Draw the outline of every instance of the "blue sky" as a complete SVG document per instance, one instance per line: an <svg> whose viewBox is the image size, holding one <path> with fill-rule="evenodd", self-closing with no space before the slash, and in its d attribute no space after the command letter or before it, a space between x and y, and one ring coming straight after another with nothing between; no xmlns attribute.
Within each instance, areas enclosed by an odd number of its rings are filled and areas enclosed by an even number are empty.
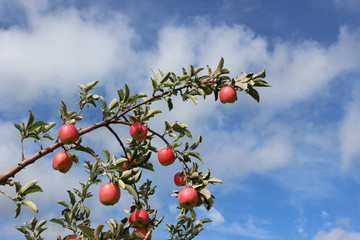
<svg viewBox="0 0 360 240"><path fill-rule="evenodd" d="M360 86L359 82L360 50L360 3L356 0L306 0L300 1L260 0L168 1L126 1L104 0L52 1L0 0L0 131L2 135L0 142L0 165L3 172L20 161L20 147L16 129L11 125L25 120L30 108L39 120L60 122L57 114L60 98L70 104L76 102L77 84L100 80L99 91L109 99L115 96L116 90L126 83L135 91L150 92L150 70L159 68L165 71L180 72L181 67L210 65L215 67L220 57L225 57L225 66L229 68L233 76L242 72L258 72L266 68L271 89L260 89L261 102L257 103L241 93L236 104L223 105L210 99L197 105L174 102L176 111L163 114L160 119L178 120L187 123L194 134L204 136L200 150L206 161L204 169L211 168L214 176L223 179L224 184L215 186L211 189L216 196L215 208L209 212L199 208L198 214L213 220L197 239L289 240L360 240L360 179L358 173L360 169ZM37 177L45 192L36 194L30 198L40 206L39 218L48 219L58 216L59 208L53 207L53 203L66 197L66 188L77 187L76 183L85 177L81 168L73 168L66 176L51 169L51 156L47 156L17 176L23 183ZM165 169L154 164L157 172L145 174L158 185L158 194L153 200L153 204L170 222L175 214L176 200L169 196L173 188L172 177L179 167L175 165ZM14 221L13 216L14 204L0 195L0 239L5 240L21 239L21 235L13 228L35 216L31 211L24 210L21 216ZM125 192L115 210L101 206L95 198L90 204L95 222L102 223L109 218L122 219L131 199ZM120 154L117 144L106 131L100 130L83 139L86 143L107 148L115 154ZM64 231L49 223L49 230L44 233L45 239L53 239ZM154 233L154 239L167 239L163 224ZM79 124L83 127L97 120L95 114ZM29 143L27 153L36 152L36 147ZM152 126L162 126L157 121Z"/></svg>

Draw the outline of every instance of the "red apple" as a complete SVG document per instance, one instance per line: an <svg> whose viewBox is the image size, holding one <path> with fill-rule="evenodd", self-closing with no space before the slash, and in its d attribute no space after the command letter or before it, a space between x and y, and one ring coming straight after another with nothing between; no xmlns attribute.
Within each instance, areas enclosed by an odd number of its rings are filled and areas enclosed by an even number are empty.
<svg viewBox="0 0 360 240"><path fill-rule="evenodd" d="M179 172L175 174L174 177L174 181L175 185L180 186L185 186L186 184L186 182L185 177L184 177L182 172Z"/></svg>
<svg viewBox="0 0 360 240"><path fill-rule="evenodd" d="M233 87L229 86L222 87L219 93L219 96L221 103L234 103L237 99L237 95L236 91Z"/></svg>
<svg viewBox="0 0 360 240"><path fill-rule="evenodd" d="M79 138L79 133L77 129L74 125L70 124L65 124L59 128L58 135L62 143L67 144L75 143Z"/></svg>
<svg viewBox="0 0 360 240"><path fill-rule="evenodd" d="M59 171L63 173L65 173L69 171L73 163L73 159L70 153L64 152L59 152L55 154L52 161L52 165L54 169Z"/></svg>
<svg viewBox="0 0 360 240"><path fill-rule="evenodd" d="M145 237L140 239L134 239L137 240L151 240L151 231L149 234L147 238L145 238L149 231L148 229L144 228L138 228L134 229L133 233L139 233L143 235Z"/></svg>
<svg viewBox="0 0 360 240"><path fill-rule="evenodd" d="M159 162L164 166L166 166L170 165L175 161L176 157L172 149L168 148L164 148L160 150L159 150L157 154Z"/></svg>
<svg viewBox="0 0 360 240"><path fill-rule="evenodd" d="M145 139L147 135L148 131L147 127L143 125L139 122L134 122L130 127L130 134L133 138L134 139L138 141L141 141Z"/></svg>
<svg viewBox="0 0 360 240"><path fill-rule="evenodd" d="M107 205L113 205L117 203L120 199L121 194L119 186L115 184L111 183L106 183L102 185L99 190L99 199L102 204Z"/></svg>
<svg viewBox="0 0 360 240"><path fill-rule="evenodd" d="M190 209L196 206L196 205L198 201L198 194L196 190L190 187L186 187L182 189L181 189L178 194L178 202L181 208Z"/></svg>
<svg viewBox="0 0 360 240"><path fill-rule="evenodd" d="M128 219L131 226L138 228L145 228L149 221L149 216L148 212L144 209L136 209L135 211L131 213Z"/></svg>

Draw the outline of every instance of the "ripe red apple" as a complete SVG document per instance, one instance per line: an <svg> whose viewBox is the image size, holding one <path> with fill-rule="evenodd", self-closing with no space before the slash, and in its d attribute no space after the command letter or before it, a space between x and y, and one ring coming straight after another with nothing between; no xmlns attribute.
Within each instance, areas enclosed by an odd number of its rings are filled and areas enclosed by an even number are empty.
<svg viewBox="0 0 360 240"><path fill-rule="evenodd" d="M52 161L52 165L54 169L59 171L63 173L65 173L69 171L73 163L73 159L70 153L64 152L59 152L55 154Z"/></svg>
<svg viewBox="0 0 360 240"><path fill-rule="evenodd" d="M236 91L233 87L229 86L222 87L219 93L219 97L221 102L224 103L234 103L237 99L237 95Z"/></svg>
<svg viewBox="0 0 360 240"><path fill-rule="evenodd" d="M148 240L151 240L151 232L150 232L148 237L146 238L145 238L147 234L149 231L148 229L144 228L138 228L134 229L133 233L139 233L143 235L145 237L140 239L134 239L137 240L146 240L144 239Z"/></svg>
<svg viewBox="0 0 360 240"><path fill-rule="evenodd" d="M144 209L136 209L135 211L131 213L128 219L131 226L138 228L145 228L149 221L149 216L148 212Z"/></svg>
<svg viewBox="0 0 360 240"><path fill-rule="evenodd" d="M164 149L160 149L157 154L159 162L164 166L166 166L170 165L175 161L176 157L172 149L168 148L162 148Z"/></svg>
<svg viewBox="0 0 360 240"><path fill-rule="evenodd" d="M141 141L145 139L147 135L148 131L147 127L143 125L139 122L134 122L130 127L130 134L133 138L134 139L138 141Z"/></svg>
<svg viewBox="0 0 360 240"><path fill-rule="evenodd" d="M111 183L106 183L102 185L99 190L99 199L102 204L107 205L113 205L117 203L120 199L121 194L119 186L115 184Z"/></svg>
<svg viewBox="0 0 360 240"><path fill-rule="evenodd" d="M186 209L190 209L196 206L196 205L198 201L198 194L196 190L190 187L186 187L182 189L181 189L178 194L178 202L181 207Z"/></svg>
<svg viewBox="0 0 360 240"><path fill-rule="evenodd" d="M64 124L59 128L58 135L62 143L67 144L75 143L79 138L79 133L77 129L74 125L70 124Z"/></svg>
<svg viewBox="0 0 360 240"><path fill-rule="evenodd" d="M179 172L175 174L174 177L174 181L175 185L180 186L185 186L186 184L185 177L184 177L182 172Z"/></svg>

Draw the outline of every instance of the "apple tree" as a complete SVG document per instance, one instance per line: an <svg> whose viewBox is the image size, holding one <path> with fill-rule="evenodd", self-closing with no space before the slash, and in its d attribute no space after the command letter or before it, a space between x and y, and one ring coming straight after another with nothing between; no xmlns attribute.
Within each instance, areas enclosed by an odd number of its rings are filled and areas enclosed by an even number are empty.
<svg viewBox="0 0 360 240"><path fill-rule="evenodd" d="M151 180L142 178L143 171L154 171L153 163L168 166L177 161L181 167L174 177L174 185L183 187L179 190L168 190L178 204L177 224L166 224L166 228L169 233L169 239L194 239L203 229L203 225L211 221L211 219L197 219L196 208L202 206L209 211L214 206L214 197L208 185L221 183L220 179L212 176L210 170L203 172L199 170L199 164L204 164L204 160L197 149L202 140L201 136L194 138L187 125L178 121L172 122L164 121L162 131L155 131L148 121L161 114L161 110L151 107L154 102L161 100L166 102L169 111L173 111L173 98L179 98L183 101L191 100L197 105L199 96L205 99L212 96L224 103L234 103L237 99L237 92L243 91L256 100L261 100L255 87L270 87L265 80L265 70L257 74L243 72L240 76L230 77L228 69L224 68L224 61L222 57L214 71L207 65L207 73L203 73L205 68L190 65L189 69L183 68L180 76L172 72L154 71L151 78L152 90L150 94L139 93L133 94L127 84L117 91L117 97L109 101L104 97L95 93L98 81L79 86L77 109L69 110L65 102L60 100L59 119L52 122L37 121L31 110L27 121L14 125L19 131L21 158L11 169L0 174L0 186L12 186L15 190L13 196L0 189L0 193L14 203L14 218L18 217L23 207L27 207L35 212L39 211L35 202L28 200L27 196L42 191L39 181L35 179L24 184L16 180L17 174L47 155L51 156L53 169L65 174L76 165L83 167L87 177L86 182L80 182L80 187L67 190L67 199L56 201L63 209L56 218L41 220L34 217L24 224L16 227L29 240L39 240L49 224L58 224L72 233L66 236L59 236L58 239L89 239L94 240L117 239L151 239L151 234L162 221L164 217L158 216L158 211L152 207L149 201L156 189ZM91 219L91 210L87 204L90 198L97 196L100 204L112 207L121 200L122 191L128 192L133 200L127 203L126 216L122 219L110 219L103 224L93 225ZM123 153L117 156L107 149L99 150L92 146L83 145L83 140L89 132L95 131L100 128L105 128L111 133ZM86 111L95 112L94 107L97 111L99 121L84 128L77 128L77 123L83 120ZM25 156L24 143L30 140L34 141L40 149L31 156ZM129 131L127 140L117 132L114 126L121 126ZM55 121L60 123L55 137L49 133L57 125ZM92 185L99 185L99 192L93 193L89 190ZM48 146L43 145L45 138L53 142ZM158 139L163 143L155 145L153 139ZM85 159L80 158L85 154L90 156ZM107 180L103 180L105 175Z"/></svg>

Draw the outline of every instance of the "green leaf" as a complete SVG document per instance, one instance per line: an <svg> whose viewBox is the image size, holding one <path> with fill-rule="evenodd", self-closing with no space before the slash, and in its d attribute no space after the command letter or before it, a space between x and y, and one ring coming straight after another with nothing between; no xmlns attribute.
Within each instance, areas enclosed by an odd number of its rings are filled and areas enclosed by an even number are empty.
<svg viewBox="0 0 360 240"><path fill-rule="evenodd" d="M110 111L117 107L118 105L118 101L115 97L109 104L108 108Z"/></svg>
<svg viewBox="0 0 360 240"><path fill-rule="evenodd" d="M258 102L260 101L260 97L258 92L250 85L248 85L248 88L247 93L252 97Z"/></svg>
<svg viewBox="0 0 360 240"><path fill-rule="evenodd" d="M171 111L173 109L173 105L172 100L173 99L169 98L167 99L167 103L169 111Z"/></svg>
<svg viewBox="0 0 360 240"><path fill-rule="evenodd" d="M86 84L84 88L85 92L89 92L89 91L94 89L95 87L99 82L100 81L93 81L91 82L87 84Z"/></svg>
<svg viewBox="0 0 360 240"><path fill-rule="evenodd" d="M100 234L101 234L104 227L104 225L102 224L98 224L95 229L95 234L94 232L95 238L95 240L100 239L99 236L100 238Z"/></svg>
<svg viewBox="0 0 360 240"><path fill-rule="evenodd" d="M78 225L80 226L76 226L84 233L84 235L88 237L89 239L94 240L94 230L89 227L85 225Z"/></svg>
<svg viewBox="0 0 360 240"><path fill-rule="evenodd" d="M260 78L265 78L266 76L266 71L265 68L262 72L258 73L253 76L253 79Z"/></svg>
<svg viewBox="0 0 360 240"><path fill-rule="evenodd" d="M135 202L138 202L138 196L135 190L131 185L127 184L126 183L125 188L129 193L130 194L132 195Z"/></svg>
<svg viewBox="0 0 360 240"><path fill-rule="evenodd" d="M28 121L26 127L26 129L29 129L32 124L33 124L34 120L34 116L32 112L30 110L29 112L29 116Z"/></svg>
<svg viewBox="0 0 360 240"><path fill-rule="evenodd" d="M185 95L192 100L195 104L198 104L198 100L195 96L191 95L187 94L189 95Z"/></svg>
<svg viewBox="0 0 360 240"><path fill-rule="evenodd" d="M192 151L196 149L201 142L202 141L202 137L200 136L198 136L198 137L194 143L190 146L189 150Z"/></svg>
<svg viewBox="0 0 360 240"><path fill-rule="evenodd" d="M189 156L190 155L200 160L202 164L203 162L204 164L204 160L201 155L197 152L189 152Z"/></svg>
<svg viewBox="0 0 360 240"><path fill-rule="evenodd" d="M39 212L38 211L36 204L29 200L24 200L22 203L22 204L30 209L35 212Z"/></svg>
<svg viewBox="0 0 360 240"><path fill-rule="evenodd" d="M156 83L158 80L158 72L153 69L150 70L152 71L154 78L153 79Z"/></svg>
<svg viewBox="0 0 360 240"><path fill-rule="evenodd" d="M60 200L56 202L61 205L62 205L67 208L71 207L70 206L69 203L64 200Z"/></svg>
<svg viewBox="0 0 360 240"><path fill-rule="evenodd" d="M34 186L38 181L39 180L31 180L31 181L27 183L23 186L21 188L19 192L20 195L25 194L26 191Z"/></svg>
<svg viewBox="0 0 360 240"><path fill-rule="evenodd" d="M257 87L271 87L271 85L270 85L265 81L261 79L255 79L254 82L254 86Z"/></svg>
<svg viewBox="0 0 360 240"><path fill-rule="evenodd" d="M171 72L167 72L166 75L164 75L160 81L160 83L162 83L166 82L169 78L171 74Z"/></svg>
<svg viewBox="0 0 360 240"><path fill-rule="evenodd" d="M224 63L224 59L225 58L221 57L217 67L216 72L221 72L222 68L223 70Z"/></svg>
<svg viewBox="0 0 360 240"><path fill-rule="evenodd" d="M145 115L144 114L143 120L146 121L153 117L157 114L162 112L161 110L157 109L150 109L152 110L148 110Z"/></svg>
<svg viewBox="0 0 360 240"><path fill-rule="evenodd" d="M222 180L214 177L212 177L207 181L210 183L222 183Z"/></svg>
<svg viewBox="0 0 360 240"><path fill-rule="evenodd" d="M16 226L15 228L19 231L23 233L24 234L29 234L29 233L24 226Z"/></svg>
<svg viewBox="0 0 360 240"><path fill-rule="evenodd" d="M23 130L21 126L22 125L16 124L13 125L18 129L21 134L23 133Z"/></svg>

